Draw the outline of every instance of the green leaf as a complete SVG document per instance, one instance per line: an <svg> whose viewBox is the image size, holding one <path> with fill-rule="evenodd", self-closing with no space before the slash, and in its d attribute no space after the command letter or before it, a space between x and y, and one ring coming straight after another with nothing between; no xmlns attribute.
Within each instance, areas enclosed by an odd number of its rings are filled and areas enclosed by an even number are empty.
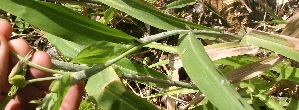
<svg viewBox="0 0 299 110"><path fill-rule="evenodd" d="M290 63L280 62L282 63L280 63L276 66L270 69L280 73L279 77L275 80L280 80L285 79L299 83L299 69L295 67L290 66Z"/></svg>
<svg viewBox="0 0 299 110"><path fill-rule="evenodd" d="M253 30L246 35L244 36L241 42L241 43L251 45L262 47L273 51L278 53L286 57L294 60L298 62L299 62L299 39L287 36L275 34L268 33L260 31L254 30Z"/></svg>
<svg viewBox="0 0 299 110"><path fill-rule="evenodd" d="M117 69L121 70L123 74L131 74L135 75L146 76L161 79L165 80L169 80L169 77L164 74L153 69L149 68L146 66L141 65L130 61L129 59L124 58L112 65L115 69ZM158 87L160 87L165 88L170 86L159 84L148 82L140 82L148 85Z"/></svg>
<svg viewBox="0 0 299 110"><path fill-rule="evenodd" d="M299 108L299 100L297 99L292 98L288 107L287 106L287 110L298 110Z"/></svg>
<svg viewBox="0 0 299 110"><path fill-rule="evenodd" d="M54 93L52 92L48 94L43 98L41 105L37 105L39 106L35 109L40 110L53 110L53 108L56 102L58 97L57 94L58 93Z"/></svg>
<svg viewBox="0 0 299 110"><path fill-rule="evenodd" d="M229 72L225 74L225 77L232 83L241 81L245 80L250 79L259 75L268 70L282 61L282 57L278 56L279 55L275 55L264 59L257 62L256 62L246 65L243 66Z"/></svg>
<svg viewBox="0 0 299 110"><path fill-rule="evenodd" d="M197 0L177 0L179 1L175 1L169 4L168 4L160 9L163 9L161 10L176 8L180 8L185 7L185 6L194 4Z"/></svg>
<svg viewBox="0 0 299 110"><path fill-rule="evenodd" d="M1 7L0 8L1 9L17 16L23 19L27 22L34 26L52 34L63 38L70 41L78 43L78 44L87 46L91 44L95 41L99 41L104 40L118 43L123 42L128 43L133 41L133 38L122 32L111 28L95 21L85 17L74 11L60 5L56 5L52 3L33 0L1 0L0 3Z"/></svg>
<svg viewBox="0 0 299 110"><path fill-rule="evenodd" d="M250 105L243 100L240 96L234 89L230 83L220 74L222 74L213 63L205 51L203 45L194 37L193 33L189 32L191 33L188 35L182 35L179 40L179 42L178 51L183 63L183 65L187 73L190 78L206 96L211 102L211 103L219 109L225 109L230 108L228 109L235 110L252 109Z"/></svg>
<svg viewBox="0 0 299 110"><path fill-rule="evenodd" d="M192 28L206 30L220 31L218 30L220 29L210 28L196 24L180 19L174 17L163 13L158 10L151 7L137 0L95 0L103 3L114 8L126 13L131 16L143 22L158 28L167 30L186 29L186 25L190 26Z"/></svg>
<svg viewBox="0 0 299 110"><path fill-rule="evenodd" d="M62 102L64 97L73 83L73 76L72 78L70 74L64 74L62 78L60 79L59 83L59 87L57 95L57 100L54 105L53 107L55 107L52 109L58 110Z"/></svg>
<svg viewBox="0 0 299 110"><path fill-rule="evenodd" d="M259 81L250 81L250 79L248 84L244 83L240 86L247 87L249 92L251 92L252 96L259 98L259 100L260 100L269 107L275 110L284 110L284 108L277 102L271 97L269 95L265 95L264 92L266 90L261 89L266 87L269 88L269 84L272 82L268 83Z"/></svg>
<svg viewBox="0 0 299 110"><path fill-rule="evenodd" d="M258 61L258 59L254 57L244 56L235 56L237 57L233 57L222 59L220 59L213 62L217 65L220 65L218 67L221 68L223 69L220 70L224 73L226 73L235 69L242 66L243 65L245 65ZM219 67L220 66L225 66L223 68L222 67Z"/></svg>
<svg viewBox="0 0 299 110"><path fill-rule="evenodd" d="M69 89L70 87L73 83L72 77L68 74L66 74L62 76L62 78L56 81L52 82L56 88L58 87L57 91L54 91L48 94L43 98L42 103L36 108L39 110L57 110L59 109L64 97Z"/></svg>
<svg viewBox="0 0 299 110"><path fill-rule="evenodd" d="M184 94L195 93L199 91L197 90L190 89L184 88L174 88L176 89L167 90L163 90L158 93L147 96L146 98L150 98L157 97L165 95L171 95L180 94Z"/></svg>
<svg viewBox="0 0 299 110"><path fill-rule="evenodd" d="M177 53L177 47L173 46L166 45L162 44L155 43L151 43L146 45L143 47L147 47L161 50L165 52L173 53Z"/></svg>
<svg viewBox="0 0 299 110"><path fill-rule="evenodd" d="M55 46L56 49L64 55L64 56L72 59L76 57L79 53L81 51L86 47L81 45L80 45L71 41L66 40L56 36L47 32L44 32L45 37L46 35L47 40L51 42L51 44Z"/></svg>
<svg viewBox="0 0 299 110"><path fill-rule="evenodd" d="M120 80L112 67L108 67L108 68L104 70L89 78L89 79L86 86L86 90L90 97L94 98L96 101L99 108L106 110L116 110L114 109L121 110L155 110L159 109L157 108L152 104L143 99L129 91L124 86Z"/></svg>
<svg viewBox="0 0 299 110"><path fill-rule="evenodd" d="M87 47L80 52L76 58L71 61L77 63L94 64L98 64L105 63L105 62L114 58L118 56L124 52L128 49L126 46L127 45L118 44L110 42L104 41L99 41Z"/></svg>
<svg viewBox="0 0 299 110"><path fill-rule="evenodd" d="M113 19L116 12L117 11L113 8L111 8L107 9L104 13L104 17L101 18L99 22L100 22L106 25Z"/></svg>
<svg viewBox="0 0 299 110"><path fill-rule="evenodd" d="M153 4L158 0L143 0L151 4Z"/></svg>
<svg viewBox="0 0 299 110"><path fill-rule="evenodd" d="M191 109L192 110L218 110L209 100L207 103L196 107Z"/></svg>

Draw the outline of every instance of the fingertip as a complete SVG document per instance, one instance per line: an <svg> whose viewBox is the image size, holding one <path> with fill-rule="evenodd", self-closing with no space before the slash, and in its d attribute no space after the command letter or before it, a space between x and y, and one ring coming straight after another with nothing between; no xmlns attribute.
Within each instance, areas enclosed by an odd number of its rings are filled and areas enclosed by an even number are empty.
<svg viewBox="0 0 299 110"><path fill-rule="evenodd" d="M12 27L10 23L6 20L2 19L1 21L0 19L0 35L2 35L8 40L10 38L12 31Z"/></svg>
<svg viewBox="0 0 299 110"><path fill-rule="evenodd" d="M9 49L8 44L6 38L5 39L3 35L0 35L0 103L3 102L8 92L10 87L7 80L8 74L9 57Z"/></svg>
<svg viewBox="0 0 299 110"><path fill-rule="evenodd" d="M10 49L20 55L24 57L30 50L30 48L28 42L22 39L12 39L14 40L10 40L8 43Z"/></svg>
<svg viewBox="0 0 299 110"><path fill-rule="evenodd" d="M13 99L9 101L9 103L5 106L4 110L22 110L21 106L22 106L19 102Z"/></svg>
<svg viewBox="0 0 299 110"><path fill-rule="evenodd" d="M36 64L47 68L52 68L51 57L46 52L42 51L36 51L32 56L31 61ZM31 73L27 75L27 78L30 79L46 77L48 77L52 76L52 74L45 72L41 70L37 69L33 67L30 67L29 69L29 73ZM49 86L51 82L49 81L42 81L44 82L32 83L35 85L40 88L44 90L48 90L48 86Z"/></svg>
<svg viewBox="0 0 299 110"><path fill-rule="evenodd" d="M22 39L12 39L14 40L10 40L8 43L8 45L9 49L13 51L19 55L23 56L22 57L26 56L26 55L30 50L29 44L27 43L28 42ZM9 62L9 67L14 67L14 66L18 61L19 60L12 55L10 55Z"/></svg>
<svg viewBox="0 0 299 110"><path fill-rule="evenodd" d="M63 101L60 107L60 110L77 110L79 107L81 101L84 88L84 81L81 81L71 86L63 100Z"/></svg>
<svg viewBox="0 0 299 110"><path fill-rule="evenodd" d="M34 51L33 57L32 55L31 61L36 64L38 64L44 67L48 68L52 68L51 58L48 53L47 53L43 51L36 51L35 53Z"/></svg>

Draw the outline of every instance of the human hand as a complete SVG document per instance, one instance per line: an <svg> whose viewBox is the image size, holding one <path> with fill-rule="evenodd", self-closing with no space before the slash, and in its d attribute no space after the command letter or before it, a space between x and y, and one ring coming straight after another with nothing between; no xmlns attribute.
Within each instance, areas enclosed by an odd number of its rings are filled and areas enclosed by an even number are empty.
<svg viewBox="0 0 299 110"><path fill-rule="evenodd" d="M0 20L0 103L2 103L7 95L9 90L11 86L8 82L8 75L13 67L18 61L14 56L9 54L9 49L24 57L30 50L29 44L25 40L21 39L16 39L8 41L11 35L12 28L9 22L5 20ZM24 88L20 88L17 92L14 98L12 98L6 106L5 109L8 110L35 109L37 105L29 103L31 100L35 100L43 98L49 92L48 88L51 82L49 81L44 81L42 82L33 83L28 85ZM84 87L83 81L81 81L71 87L67 93L61 105L60 109L65 110L75 110L79 107ZM52 66L51 59L49 55L45 52L41 51L36 51L32 56L31 61L36 64L49 68L53 67ZM27 80L35 78L47 77L52 76L51 74L34 68L29 66L28 72L25 76Z"/></svg>

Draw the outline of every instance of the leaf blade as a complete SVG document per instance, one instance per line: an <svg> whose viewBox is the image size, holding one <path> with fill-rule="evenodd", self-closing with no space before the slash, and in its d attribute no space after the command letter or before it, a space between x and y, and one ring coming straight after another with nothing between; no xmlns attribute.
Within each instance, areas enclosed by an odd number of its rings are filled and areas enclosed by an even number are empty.
<svg viewBox="0 0 299 110"><path fill-rule="evenodd" d="M199 29L216 31L220 31L219 29L211 28L200 25L185 21L181 19L176 18L172 16L162 13L158 10L144 4L137 0L96 0L114 8L124 12L133 17L145 23L149 24L158 28L168 30L183 29L187 29L186 26L187 25L191 27L192 28Z"/></svg>
<svg viewBox="0 0 299 110"><path fill-rule="evenodd" d="M179 46L178 48L179 54L181 58L185 69L187 73L191 79L198 87L209 99L218 109L227 109L227 108L239 110L242 109L252 109L239 95L232 87L224 77L219 74L220 72L209 58L210 57L206 54L202 44L195 38L193 37L191 32L191 35L185 35L180 38ZM200 72L199 74L197 73Z"/></svg>
<svg viewBox="0 0 299 110"><path fill-rule="evenodd" d="M99 107L106 110L120 109L125 110L138 110L142 109L157 110L157 108L153 105L146 101L146 100L139 97L134 94L126 89L122 84L120 80L112 67L108 67L108 68L91 77L88 81L86 86L86 90L89 95L95 99Z"/></svg>
<svg viewBox="0 0 299 110"><path fill-rule="evenodd" d="M48 2L44 2L32 0L21 0L23 1L15 0L1 0L0 3L1 7L0 8L1 9L8 12L20 17L29 23L45 31L70 41L78 43L86 46L95 41L103 40L120 43L120 42L124 42L128 43L133 41L133 38L126 34L118 30L116 30L90 19L83 16L65 7L53 4Z"/></svg>

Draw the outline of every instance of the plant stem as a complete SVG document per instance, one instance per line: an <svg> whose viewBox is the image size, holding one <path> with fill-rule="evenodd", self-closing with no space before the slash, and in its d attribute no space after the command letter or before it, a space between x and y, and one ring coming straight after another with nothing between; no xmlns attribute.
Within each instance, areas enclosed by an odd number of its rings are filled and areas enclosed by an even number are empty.
<svg viewBox="0 0 299 110"><path fill-rule="evenodd" d="M81 80L88 78L97 73L101 71L110 66L121 59L134 52L140 49L145 45L147 44L141 44L139 45L134 47L130 49L124 53L117 57L111 60L110 60L103 64L99 64L92 67L88 69L79 71L72 74L72 76L74 79L74 83L75 83Z"/></svg>
<svg viewBox="0 0 299 110"><path fill-rule="evenodd" d="M146 45L152 42L171 36L179 34L187 34L191 31L189 30L172 30L174 31L170 31L164 32L146 37L139 39L135 39L139 42L134 42L130 45L128 46L132 49L130 49L124 53L119 56L115 58L110 60L103 64L97 64L90 68L86 67L74 69L75 67L70 67L72 68L75 70L79 70L81 71L73 72L66 72L49 69L33 63L32 62L28 62L28 65L44 71L49 73L58 74L72 74L72 76L74 79L74 83L75 83L81 80L88 78L97 73L110 66L121 59L137 51L142 48ZM231 34L227 33L223 33L211 31L199 30L195 30L192 32L196 33L200 33L217 34L226 35L235 37L239 37L238 36ZM19 60L21 60L24 58L20 56L11 51ZM62 66L71 66L69 65L59 65Z"/></svg>
<svg viewBox="0 0 299 110"><path fill-rule="evenodd" d="M110 60L103 64L98 64L88 69L79 71L72 74L72 76L74 79L74 83L75 83L81 80L88 78L97 73L101 71L110 66L121 59L131 54L132 53L137 51L142 48L146 45L152 42L175 35L180 34L187 34L191 31L189 30L172 30L174 31L170 31L164 32L146 37L139 39L136 40L140 43L138 43L134 42L131 47L133 47L127 51L119 56L115 58ZM212 31L198 30L194 30L194 33L215 33L223 35L231 35L229 34L221 33Z"/></svg>
<svg viewBox="0 0 299 110"><path fill-rule="evenodd" d="M183 82L179 81L164 80L160 79L154 78L143 76L133 75L129 74L125 74L120 77L120 78L124 79L128 79L142 81L146 81L150 82L163 84L167 85L172 86L182 87L191 89L198 90L197 86L193 84Z"/></svg>
<svg viewBox="0 0 299 110"><path fill-rule="evenodd" d="M44 67L34 63L30 61L28 61L27 65L28 63L28 65L43 71L54 74L59 74L63 75L64 74L69 74L73 72L67 72L59 71L47 68ZM25 59L21 56L17 54L11 50L10 49L10 53L11 53L17 58L20 60L21 60Z"/></svg>
<svg viewBox="0 0 299 110"><path fill-rule="evenodd" d="M29 80L26 82L28 84L36 82L45 81L49 80L53 80L62 78L62 75L58 76L52 77L38 78Z"/></svg>

